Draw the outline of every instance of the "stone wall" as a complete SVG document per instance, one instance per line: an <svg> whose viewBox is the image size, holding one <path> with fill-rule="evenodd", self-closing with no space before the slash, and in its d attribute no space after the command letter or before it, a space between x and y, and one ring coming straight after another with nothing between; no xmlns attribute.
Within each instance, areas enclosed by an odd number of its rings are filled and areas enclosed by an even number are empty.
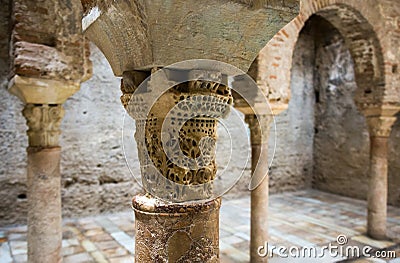
<svg viewBox="0 0 400 263"><path fill-rule="evenodd" d="M65 116L61 127L63 135L60 142L63 148L61 165L62 175L62 199L64 216L84 215L117 211L129 208L132 196L140 190L138 185L134 182L126 165L121 142L123 119L125 112L120 102L120 79L114 77L110 67L103 55L95 46L91 44L91 59L93 63L93 77L81 85L81 89L64 104ZM138 173L139 169L132 171Z"/></svg>
<svg viewBox="0 0 400 263"><path fill-rule="evenodd" d="M276 122L276 149L275 156L270 173L270 192L293 191L310 187L313 169L313 147L314 125L314 104L313 79L314 74L312 65L314 60L313 42L313 38L309 33L304 31L298 40L293 59L293 64L291 82L291 97L288 109L280 114L275 118ZM271 157L272 155L274 133L272 128L269 148Z"/></svg>
<svg viewBox="0 0 400 263"><path fill-rule="evenodd" d="M389 169L389 176L388 180L389 188L389 194L388 199L389 203L396 206L400 206L400 115L397 116L397 121L394 125L392 131L389 141L389 163L388 161Z"/></svg>
<svg viewBox="0 0 400 263"><path fill-rule="evenodd" d="M9 36L9 18L10 20L9 14L10 16L9 9L9 1L7 0L0 0L0 3L2 7L0 11L0 66L0 76L2 77L1 81L3 81L3 76L5 77L7 75L9 68L9 55L8 51L9 39L8 34Z"/></svg>
<svg viewBox="0 0 400 263"><path fill-rule="evenodd" d="M1 7L0 12L0 101L0 155L2 165L0 167L0 200L3 200L0 204L0 223L10 223L17 222L19 218L25 217L25 212L27 208L26 197L26 187L25 182L26 178L26 165L27 161L25 149L27 145L27 141L25 120L21 113L23 106L18 98L8 93L7 88L7 77L9 66L8 46L9 18L9 1L0 0Z"/></svg>
<svg viewBox="0 0 400 263"><path fill-rule="evenodd" d="M314 144L314 177L313 186L319 189L365 199L368 189L369 157L369 136L365 119L355 106L353 98L353 94L356 88L352 59L343 39L338 32L323 19L314 20L315 31L322 34L316 36L316 57L315 66L316 70L315 81L316 102L315 115L316 120Z"/></svg>

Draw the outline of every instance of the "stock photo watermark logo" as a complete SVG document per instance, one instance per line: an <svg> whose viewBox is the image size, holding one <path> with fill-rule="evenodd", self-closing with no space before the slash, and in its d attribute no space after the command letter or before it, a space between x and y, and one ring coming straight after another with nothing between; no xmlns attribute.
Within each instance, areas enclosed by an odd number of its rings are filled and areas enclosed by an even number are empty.
<svg viewBox="0 0 400 263"><path fill-rule="evenodd" d="M347 258L385 258L389 259L396 258L396 251L374 251L373 247L367 245L362 247L353 245L354 246L348 245L348 240L347 236L343 235L339 235L336 239L336 244L330 243L327 245L319 247L315 246L310 247L306 246L302 247L293 246L289 247L283 246L277 246L271 245L266 241L264 245L258 247L257 252L260 257L267 257L271 258L275 257L286 258L310 258L319 259L328 257L331 258L336 258L340 257Z"/></svg>
<svg viewBox="0 0 400 263"><path fill-rule="evenodd" d="M239 180L247 166L251 154L248 130L242 115L233 106L233 93L244 101L254 116L273 115L267 99L252 78L236 67L219 61L201 59L180 62L155 70L147 75L124 74L121 87L124 94L121 98L126 109L123 131L123 147L126 161L133 177L146 191L156 197L171 202L180 202L215 199L231 189ZM249 190L255 189L267 175L266 172L255 172L249 183ZM230 140L221 146L218 140L217 130ZM263 148L259 160L267 160L267 152ZM132 171L140 163L140 173ZM218 167L219 157L226 162ZM235 162L231 161L233 156L241 156ZM257 164L256 171L261 168Z"/></svg>

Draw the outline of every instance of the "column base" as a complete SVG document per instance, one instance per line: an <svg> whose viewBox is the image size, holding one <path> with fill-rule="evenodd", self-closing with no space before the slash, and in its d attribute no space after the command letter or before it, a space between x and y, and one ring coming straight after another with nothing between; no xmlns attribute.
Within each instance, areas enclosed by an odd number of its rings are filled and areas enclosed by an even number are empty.
<svg viewBox="0 0 400 263"><path fill-rule="evenodd" d="M135 252L135 262L219 262L219 211L221 203L220 198L211 201L179 204L173 203L168 203L148 195L138 195L133 198L132 203L135 214L135 227L136 231Z"/></svg>

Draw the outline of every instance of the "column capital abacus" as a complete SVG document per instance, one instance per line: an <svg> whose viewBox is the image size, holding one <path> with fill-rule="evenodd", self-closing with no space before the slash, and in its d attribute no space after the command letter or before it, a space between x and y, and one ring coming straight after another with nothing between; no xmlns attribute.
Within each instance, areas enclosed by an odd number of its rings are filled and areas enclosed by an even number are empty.
<svg viewBox="0 0 400 263"><path fill-rule="evenodd" d="M389 137L391 132L392 127L396 120L396 116L377 116L375 117L367 117L367 122L369 130L370 136L373 137Z"/></svg>

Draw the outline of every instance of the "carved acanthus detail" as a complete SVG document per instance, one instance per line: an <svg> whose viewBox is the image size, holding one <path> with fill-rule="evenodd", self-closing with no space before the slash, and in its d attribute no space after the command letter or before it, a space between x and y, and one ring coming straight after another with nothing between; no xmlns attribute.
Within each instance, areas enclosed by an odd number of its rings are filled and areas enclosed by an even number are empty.
<svg viewBox="0 0 400 263"><path fill-rule="evenodd" d="M29 146L34 147L54 147L59 145L59 137L61 133L60 126L62 119L64 115L64 110L62 105L57 104L53 105L43 104L27 104L23 110L23 114L27 121L27 124L29 128L27 132L29 139Z"/></svg>
<svg viewBox="0 0 400 263"><path fill-rule="evenodd" d="M270 126L273 117L270 115L253 115L249 114L251 115L245 115L245 119L246 123L248 123L250 131L251 143L253 145L259 145L265 143L269 142L268 141ZM258 116L259 118L256 117Z"/></svg>
<svg viewBox="0 0 400 263"><path fill-rule="evenodd" d="M378 116L380 117L367 117L367 122L369 130L370 136L375 137L389 137L391 132L392 127L396 120L396 117L392 116L388 117L382 116Z"/></svg>

